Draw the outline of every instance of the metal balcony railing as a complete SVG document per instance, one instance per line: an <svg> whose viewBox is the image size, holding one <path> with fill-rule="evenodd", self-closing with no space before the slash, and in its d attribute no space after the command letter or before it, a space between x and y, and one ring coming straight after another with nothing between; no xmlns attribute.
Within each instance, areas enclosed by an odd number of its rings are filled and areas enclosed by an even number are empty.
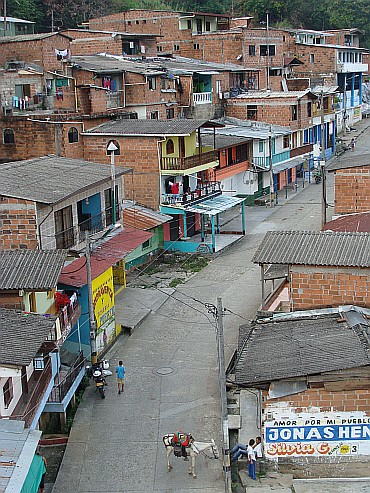
<svg viewBox="0 0 370 493"><path fill-rule="evenodd" d="M220 182L217 181L213 182L208 182L201 185L195 190L187 193L181 194L162 194L162 205L189 205L193 203L201 202L202 200L222 194Z"/></svg>
<svg viewBox="0 0 370 493"><path fill-rule="evenodd" d="M60 383L54 386L47 402L56 403L62 403L63 400L72 386L84 365L84 361L83 352L81 351L78 355L75 361L70 369L66 375Z"/></svg>

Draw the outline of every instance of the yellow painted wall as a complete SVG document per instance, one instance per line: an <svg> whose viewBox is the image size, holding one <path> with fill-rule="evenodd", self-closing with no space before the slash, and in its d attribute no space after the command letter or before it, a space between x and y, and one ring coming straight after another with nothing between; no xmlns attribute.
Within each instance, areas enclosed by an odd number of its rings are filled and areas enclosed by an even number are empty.
<svg viewBox="0 0 370 493"><path fill-rule="evenodd" d="M162 157L179 157L179 138L175 136L176 137L170 137L165 140L162 144ZM194 132L189 136L185 136L184 141L185 139L185 157L192 156L198 153L197 149L196 140L196 132ZM174 144L174 153L167 154L166 149L167 142L170 138Z"/></svg>

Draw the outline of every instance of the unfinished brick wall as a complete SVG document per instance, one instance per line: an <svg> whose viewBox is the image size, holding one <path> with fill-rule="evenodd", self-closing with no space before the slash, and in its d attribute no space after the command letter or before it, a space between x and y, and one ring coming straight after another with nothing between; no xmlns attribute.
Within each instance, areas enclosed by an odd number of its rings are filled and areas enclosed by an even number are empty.
<svg viewBox="0 0 370 493"><path fill-rule="evenodd" d="M331 410L339 412L344 412L363 411L368 412L370 408L370 394L367 389L351 390L343 390L336 392L330 392L322 388L308 388L307 390L299 393L273 399L267 399L267 391L263 391L263 408L265 413L273 409L280 408L281 403L285 403L293 412L300 413L311 412L312 407L317 409L321 412L327 412Z"/></svg>
<svg viewBox="0 0 370 493"><path fill-rule="evenodd" d="M315 267L295 266L291 266L290 272L291 310L304 310L320 308L333 307L350 304L366 307L370 307L370 270L350 267L333 267L319 266Z"/></svg>
<svg viewBox="0 0 370 493"><path fill-rule="evenodd" d="M370 211L370 196L369 192L370 188L370 164L365 164L367 165L336 170L335 175L335 214L345 214L365 212Z"/></svg>
<svg viewBox="0 0 370 493"><path fill-rule="evenodd" d="M70 48L70 39L59 34L54 35L43 39L36 39L28 41L24 41L6 42L1 44L0 57L0 65L4 65L7 61L21 61L32 62L39 65L42 65L44 69L53 71L62 69L62 61L57 60L55 49L60 50L64 50Z"/></svg>
<svg viewBox="0 0 370 493"><path fill-rule="evenodd" d="M310 127L310 117L308 117L308 102L313 100L307 95L301 98L293 97L287 93L284 98L278 97L274 98L271 94L268 99L248 97L246 98L231 98L226 101L226 116L242 119L247 119L248 110L248 106L257 106L257 116L254 120L279 125L288 126L293 130L304 129ZM292 110L292 106L297 106L297 119L293 121Z"/></svg>
<svg viewBox="0 0 370 493"><path fill-rule="evenodd" d="M153 209L158 210L160 201L160 181L157 140L161 140L157 137L122 137L118 136L104 137L98 135L94 136L83 136L84 146L84 159L90 161L104 163L111 159L106 152L107 143L111 140L117 141L120 147L120 155L115 155L115 166L126 166L133 169L133 175L125 175L124 182L125 198L136 201Z"/></svg>
<svg viewBox="0 0 370 493"><path fill-rule="evenodd" d="M34 202L26 200L1 196L0 199L0 250L24 249L31 248L36 249L38 246L36 216L36 211Z"/></svg>
<svg viewBox="0 0 370 493"><path fill-rule="evenodd" d="M0 294L0 307L3 308L9 309L24 310L24 305L23 298L19 295L19 291L13 292L15 291L1 291Z"/></svg>

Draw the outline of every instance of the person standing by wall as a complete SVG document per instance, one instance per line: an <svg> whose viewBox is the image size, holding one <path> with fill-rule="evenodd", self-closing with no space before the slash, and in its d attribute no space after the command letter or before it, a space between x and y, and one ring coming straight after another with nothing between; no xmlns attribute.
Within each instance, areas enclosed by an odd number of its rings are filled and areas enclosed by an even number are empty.
<svg viewBox="0 0 370 493"><path fill-rule="evenodd" d="M263 457L262 448L262 441L260 436L259 436L257 437L256 438L256 442L254 446L254 450L256 458L256 469L257 469L259 473L261 473L262 457Z"/></svg>
<svg viewBox="0 0 370 493"><path fill-rule="evenodd" d="M42 456L39 451L36 451L35 454L39 456L40 456L43 461L44 465L44 469L45 469L42 475L41 480L39 485L40 493L44 493L45 482L45 478L47 467L47 462L45 458L45 457Z"/></svg>
<svg viewBox="0 0 370 493"><path fill-rule="evenodd" d="M123 394L124 388L124 384L125 368L122 361L119 361L119 366L116 367L117 378L118 388L118 394L121 394L121 391Z"/></svg>
<svg viewBox="0 0 370 493"><path fill-rule="evenodd" d="M250 439L248 447L247 449L248 459L248 467L249 475L251 479L256 480L255 465L255 453L253 447L255 443L254 439Z"/></svg>

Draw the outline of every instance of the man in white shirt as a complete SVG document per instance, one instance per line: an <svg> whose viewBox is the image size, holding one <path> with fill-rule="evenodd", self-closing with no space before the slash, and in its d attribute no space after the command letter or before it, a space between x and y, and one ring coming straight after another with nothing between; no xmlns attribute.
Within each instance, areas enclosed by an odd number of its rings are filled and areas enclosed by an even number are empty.
<svg viewBox="0 0 370 493"><path fill-rule="evenodd" d="M256 480L255 465L256 461L255 457L255 453L253 447L255 443L254 439L250 439L248 447L247 449L248 459L248 467L249 475L251 479Z"/></svg>
<svg viewBox="0 0 370 493"><path fill-rule="evenodd" d="M261 463L263 455L262 451L262 447L261 438L259 435L257 438L256 436L256 442L254 446L254 450L256 458L256 464L258 464L258 469L257 467L259 474L261 471Z"/></svg>

